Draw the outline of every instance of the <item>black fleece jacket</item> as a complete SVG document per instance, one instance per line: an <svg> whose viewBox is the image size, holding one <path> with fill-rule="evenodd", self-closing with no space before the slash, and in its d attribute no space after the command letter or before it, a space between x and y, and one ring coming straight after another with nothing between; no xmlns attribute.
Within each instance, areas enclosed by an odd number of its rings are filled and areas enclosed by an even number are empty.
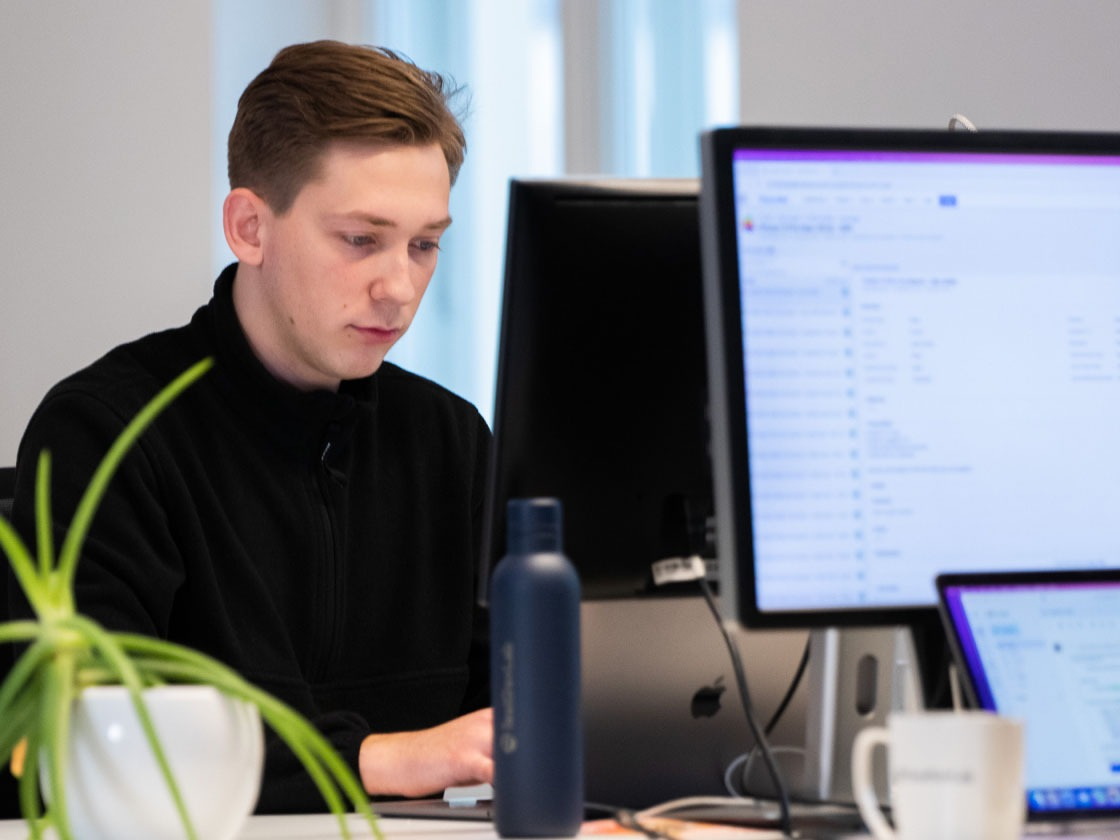
<svg viewBox="0 0 1120 840"><path fill-rule="evenodd" d="M52 389L37 410L19 447L14 519L22 534L32 535L33 482L37 455L45 446L52 451L55 520L66 524L98 461L127 421L168 381L202 357L213 356L215 366L168 408L127 455L94 521L77 574L77 607L107 626L171 639L211 654L308 716L356 770L359 746L366 734L426 728L488 704L485 619L474 603L489 431L474 407L437 385L386 363L370 378L343 382L338 392L300 392L272 378L252 353L232 307L233 265L218 278L212 300L186 325L121 346ZM323 811L318 793L294 757L268 732L265 776L258 812ZM13 612L26 611L8 580Z"/></svg>

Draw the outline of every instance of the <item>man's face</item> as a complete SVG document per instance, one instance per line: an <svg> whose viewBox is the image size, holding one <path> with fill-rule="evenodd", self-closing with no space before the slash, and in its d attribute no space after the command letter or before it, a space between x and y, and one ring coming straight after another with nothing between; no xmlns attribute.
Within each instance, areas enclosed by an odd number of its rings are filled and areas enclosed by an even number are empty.
<svg viewBox="0 0 1120 840"><path fill-rule="evenodd" d="M446 160L438 144L427 146L379 146L336 144L323 153L319 176L301 189L288 212L278 217L266 209L261 218L260 295L255 331L245 324L255 351L274 375L302 389L336 388L341 380L366 377L378 369L389 349L409 327L437 264L439 238L451 221L448 214L450 181Z"/></svg>

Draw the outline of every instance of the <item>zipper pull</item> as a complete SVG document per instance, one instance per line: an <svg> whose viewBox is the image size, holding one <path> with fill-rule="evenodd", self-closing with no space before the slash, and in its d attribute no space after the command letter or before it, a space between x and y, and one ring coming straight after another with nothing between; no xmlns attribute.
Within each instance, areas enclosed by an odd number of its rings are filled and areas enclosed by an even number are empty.
<svg viewBox="0 0 1120 840"><path fill-rule="evenodd" d="M328 459L333 448L333 434L337 431L337 427L332 424L320 456L320 462L332 480L337 484L344 487L348 482L347 476L343 471L336 468L331 465Z"/></svg>

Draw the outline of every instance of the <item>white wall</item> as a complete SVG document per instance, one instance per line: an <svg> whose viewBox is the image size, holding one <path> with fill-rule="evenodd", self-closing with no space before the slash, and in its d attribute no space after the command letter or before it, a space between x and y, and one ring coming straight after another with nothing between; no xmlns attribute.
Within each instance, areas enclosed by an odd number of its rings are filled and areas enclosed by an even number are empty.
<svg viewBox="0 0 1120 840"><path fill-rule="evenodd" d="M945 127L952 113L962 112L980 128L1028 128L1120 131L1120 4L1112 0L787 0L740 0L741 86L742 121L752 123L924 127Z"/></svg>
<svg viewBox="0 0 1120 840"><path fill-rule="evenodd" d="M211 2L131 0L0 0L0 465L13 463L20 434L35 405L51 384L121 341L183 322L208 296L217 254L211 158L211 58L214 43ZM742 115L745 122L820 124L944 126L951 112L962 111L981 127L1020 127L1120 130L1120 3L1110 0L741 0ZM314 8L323 14L355 5L336 0ZM316 27L338 28L337 21L316 15Z"/></svg>
<svg viewBox="0 0 1120 840"><path fill-rule="evenodd" d="M210 3L198 0L170 3L141 0L3 0L0 4L0 452L0 465L13 464L21 432L39 399L54 382L126 339L183 322L208 295L210 284Z"/></svg>

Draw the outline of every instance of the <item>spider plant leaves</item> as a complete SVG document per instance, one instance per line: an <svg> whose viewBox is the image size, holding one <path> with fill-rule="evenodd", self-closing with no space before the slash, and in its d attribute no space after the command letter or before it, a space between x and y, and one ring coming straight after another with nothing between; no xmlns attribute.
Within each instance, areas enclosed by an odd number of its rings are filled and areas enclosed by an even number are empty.
<svg viewBox="0 0 1120 840"><path fill-rule="evenodd" d="M266 721L299 757L339 824L341 836L349 838L345 804L347 799L365 819L377 839L382 837L364 789L328 741L297 712L244 680L234 670L212 658L172 642L108 630L76 611L73 589L75 573L84 541L104 493L125 455L159 414L213 365L209 357L191 366L160 391L126 426L100 462L81 497L56 559L54 551L51 503L51 454L43 450L37 463L35 491L36 554L32 554L10 523L0 516L0 545L36 618L0 623L0 642L26 646L0 687L0 757L7 761L21 741L25 746L23 770L19 782L20 806L34 838L40 838L46 825L54 828L61 840L72 840L64 784L73 701L86 685L113 683L124 685L185 831L192 840L198 840L191 819L142 695L145 688L166 683L208 684L231 697L255 706ZM41 811L38 786L41 766L50 804L46 814Z"/></svg>

